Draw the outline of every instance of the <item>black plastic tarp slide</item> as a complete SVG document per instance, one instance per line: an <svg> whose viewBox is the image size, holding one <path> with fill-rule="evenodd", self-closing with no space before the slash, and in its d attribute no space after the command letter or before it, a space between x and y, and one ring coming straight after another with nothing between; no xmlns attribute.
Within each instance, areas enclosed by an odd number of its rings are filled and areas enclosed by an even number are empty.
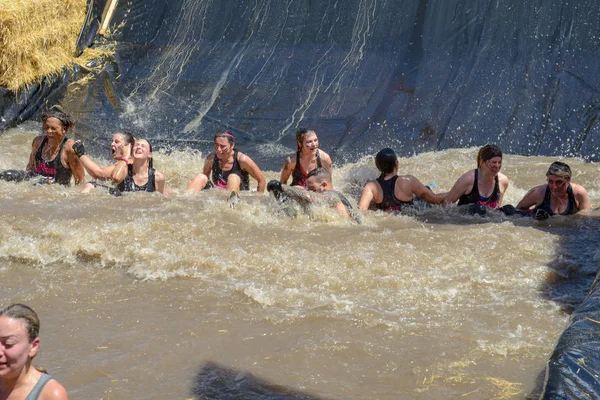
<svg viewBox="0 0 600 400"><path fill-rule="evenodd" d="M600 159L599 113L600 89L596 79L600 74L600 21L597 17L595 0L582 0L575 3L556 0L491 2L487 0L315 0L311 1L265 0L246 2L231 0L131 0L118 2L109 29L117 51L105 71L76 89L66 92L61 104L76 116L83 137L101 137L98 143L106 143L106 135L123 128L171 147L209 147L215 131L227 128L237 136L241 146L270 168L280 163L280 152L269 153L269 148L295 148L294 132L303 126L317 130L322 147L340 161L351 161L364 154L373 154L386 145L394 148L399 154L498 143L507 154L580 156L592 160ZM105 2L98 3L81 37L93 36L92 22L101 20Z"/></svg>
<svg viewBox="0 0 600 400"><path fill-rule="evenodd" d="M547 366L545 386L544 391L540 399L550 400L575 399L600 399L600 280L597 278L586 298L573 312L570 325L563 333Z"/></svg>

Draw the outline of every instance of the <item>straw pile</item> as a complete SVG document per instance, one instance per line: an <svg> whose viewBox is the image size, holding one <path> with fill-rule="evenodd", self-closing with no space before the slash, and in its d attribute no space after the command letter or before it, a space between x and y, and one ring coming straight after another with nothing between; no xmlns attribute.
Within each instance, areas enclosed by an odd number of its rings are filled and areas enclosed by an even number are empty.
<svg viewBox="0 0 600 400"><path fill-rule="evenodd" d="M47 76L59 75L65 68L72 68L75 61L76 44L85 16L87 0L0 0L0 85L16 92L20 89Z"/></svg>

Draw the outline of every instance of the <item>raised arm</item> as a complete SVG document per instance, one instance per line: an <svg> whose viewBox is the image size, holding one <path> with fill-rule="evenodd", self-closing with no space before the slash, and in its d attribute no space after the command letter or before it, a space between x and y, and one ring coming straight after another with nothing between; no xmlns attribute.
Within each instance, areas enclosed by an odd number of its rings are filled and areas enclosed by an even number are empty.
<svg viewBox="0 0 600 400"><path fill-rule="evenodd" d="M114 166L113 170L111 174L111 178L114 183L118 185L119 184L124 180L128 173L128 164L123 160L119 160Z"/></svg>
<svg viewBox="0 0 600 400"><path fill-rule="evenodd" d="M106 167L101 167L97 164L86 154L84 144L78 140L73 145L73 149L76 155L78 156L81 163L87 172L92 178L105 180L111 178L111 174L114 168L114 164Z"/></svg>
<svg viewBox="0 0 600 400"><path fill-rule="evenodd" d="M257 191L260 192L264 192L266 184L266 180L260 168L256 165L252 159L244 154L239 154L239 160L240 164L243 170L247 172L258 182Z"/></svg>

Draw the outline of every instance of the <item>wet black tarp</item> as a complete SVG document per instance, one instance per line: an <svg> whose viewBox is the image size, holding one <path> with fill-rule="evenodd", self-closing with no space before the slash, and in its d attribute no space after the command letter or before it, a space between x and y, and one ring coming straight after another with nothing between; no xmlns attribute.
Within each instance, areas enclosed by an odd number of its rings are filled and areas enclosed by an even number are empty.
<svg viewBox="0 0 600 400"><path fill-rule="evenodd" d="M105 143L110 132L126 128L165 145L200 147L209 142L216 130L228 128L240 137L247 152L252 144L256 159L281 161L279 144L294 148L294 130L306 126L317 130L322 146L342 162L389 145L402 153L497 143L507 152L528 155L571 155L600 160L598 129L600 54L600 21L595 0L564 2L560 0L377 0L258 0L253 2L190 0L120 0L111 25L118 48L113 61L98 78L67 92L61 103L79 119L79 134ZM97 3L94 20L100 19L104 1Z"/></svg>
<svg viewBox="0 0 600 400"><path fill-rule="evenodd" d="M94 79L73 83L83 72L47 79L17 96L0 87L0 130L31 117L45 104L59 103L78 120L77 134L98 147L107 146L111 133L125 128L162 146L209 148L215 131L228 128L238 137L240 147L267 168L279 169L283 146L294 148L294 131L302 126L317 130L323 148L333 154L335 162L344 162L389 146L404 154L423 151L496 143L512 154L577 156L600 161L598 117L600 113L600 20L596 0L565 1L559 0L277 0L121 0L111 21L112 41L117 42L116 53ZM597 284L583 304L573 313L573 324L563 335L550 362L545 398L581 398L576 394L587 393L598 399L600 293ZM81 33L79 49L102 42L95 34L107 0L90 1L89 14Z"/></svg>
<svg viewBox="0 0 600 400"><path fill-rule="evenodd" d="M545 388L545 392L541 398L549 400L592 399L600 399L600 276L597 276L595 283L585 299L574 311L571 318L571 325L563 333L548 363Z"/></svg>

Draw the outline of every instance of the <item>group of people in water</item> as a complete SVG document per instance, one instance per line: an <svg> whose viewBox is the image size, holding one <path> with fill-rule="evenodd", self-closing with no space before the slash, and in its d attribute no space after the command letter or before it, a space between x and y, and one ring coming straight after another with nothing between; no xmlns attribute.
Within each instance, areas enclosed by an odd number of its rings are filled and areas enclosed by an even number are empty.
<svg viewBox="0 0 600 400"><path fill-rule="evenodd" d="M477 155L477 167L463 174L448 192L435 194L413 175L398 175L398 159L393 149L385 148L376 154L375 163L380 173L378 178L365 184L358 205L358 210L381 210L389 212L402 212L414 207L415 199L444 206L458 202L467 213L483 214L490 210L499 210L509 215L531 215L540 220L556 214L567 215L592 208L588 194L582 186L571 182L571 170L568 165L559 161L552 163L546 174L548 183L532 188L516 206L501 205L510 180L500 171L502 166L502 151L495 145L489 144L482 147ZM87 155L83 142L69 139L67 135L73 125L70 116L57 110L43 113L43 134L34 139L26 171L5 171L0 174L0 179L16 181L34 179L44 183L70 184L72 177L77 185L82 184L81 192L88 192L98 187L104 187L114 194L139 191L165 193L165 175L153 167L151 143L144 139L135 139L128 131L113 134L111 145L113 164L101 167ZM282 202L292 200L307 208L312 204L329 204L345 216L356 217L357 213L344 195L333 188L331 156L319 148L319 141L315 130L301 129L296 133L297 151L286 158L279 179L267 183L262 171L250 157L236 149L234 135L226 131L214 135L214 150L206 158L202 172L193 178L186 189L191 193L217 187L227 189L231 199L236 199L239 190L250 190L250 176L257 182L257 192L270 191ZM85 171L93 178L84 184Z"/></svg>
<svg viewBox="0 0 600 400"><path fill-rule="evenodd" d="M515 207L501 204L510 180L501 172L503 152L495 145L485 145L479 150L476 167L462 175L448 192L435 194L413 175L398 175L398 159L393 150L386 148L376 153L375 163L380 174L378 178L365 184L358 205L358 210L380 210L385 212L402 213L414 207L415 198L431 204L448 205L457 202L467 213L483 214L489 210L499 210L509 215L529 215L541 220L553 215L569 215L591 208L589 196L582 186L571 182L572 171L567 164L557 161L551 164L546 174L548 182L530 189ZM151 143L144 139L134 139L130 133L120 132L113 135L111 145L113 164L102 168L87 155L83 142L68 139L67 134L73 125L71 118L62 112L48 112L43 115L43 134L33 140L31 154L25 171L9 170L0 174L0 179L18 181L35 179L37 183L53 183L70 185L72 178L84 193L103 186L115 194L138 191L165 193L165 176L153 168ZM315 130L303 129L296 133L297 151L285 160L279 180L266 181L263 173L252 159L235 148L235 137L229 132L220 132L214 136L214 151L207 156L202 173L193 178L187 188L192 193L215 187L228 189L235 197L240 190L250 190L250 176L257 182L257 192L271 192L282 204L292 200L305 207L315 204L323 204L335 208L343 215L357 219L358 214L344 195L334 189L332 181L332 162L330 156L319 148L319 142ZM31 365L39 347L39 318L31 308L20 303L0 309L0 398L35 400L40 399L64 400L68 398L65 389L43 370ZM84 184L85 171L93 178Z"/></svg>

